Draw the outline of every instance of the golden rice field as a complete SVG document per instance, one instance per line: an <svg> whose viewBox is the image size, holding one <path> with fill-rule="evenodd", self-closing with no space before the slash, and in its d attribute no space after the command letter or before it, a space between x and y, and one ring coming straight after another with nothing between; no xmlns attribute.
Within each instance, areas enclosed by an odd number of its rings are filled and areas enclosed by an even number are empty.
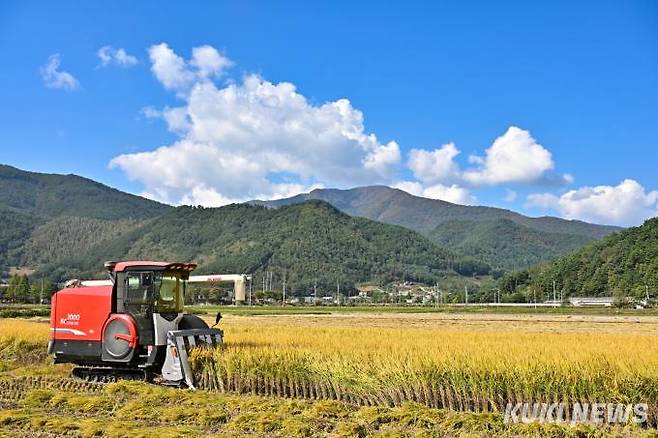
<svg viewBox="0 0 658 438"><path fill-rule="evenodd" d="M260 317L232 317L225 322L227 345L222 351L197 353L195 363L199 386L212 390L316 399L335 399L366 406L398 406L409 400L432 407L463 411L501 411L509 401L565 402L648 403L653 411L658 395L658 318L652 317L468 315L425 314L421 315L360 314L356 315L287 315Z"/></svg>
<svg viewBox="0 0 658 438"><path fill-rule="evenodd" d="M502 411L508 401L649 403L651 420L655 423L658 392L658 316L430 314L342 314L300 315L226 316L220 325L225 331L225 348L212 352L195 351L194 364L197 384L206 391L188 392L133 382L102 385L71 381L67 365L49 366L45 351L48 323L22 320L0 320L0 435L73 436L194 436L206 435L351 436L381 435L412 436L658 436L657 430L634 425L614 426L535 424L504 424Z"/></svg>

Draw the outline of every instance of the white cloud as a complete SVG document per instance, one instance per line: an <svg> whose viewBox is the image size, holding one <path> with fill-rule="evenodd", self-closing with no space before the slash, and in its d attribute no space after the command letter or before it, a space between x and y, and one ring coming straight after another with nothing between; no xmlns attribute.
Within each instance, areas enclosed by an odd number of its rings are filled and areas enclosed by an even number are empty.
<svg viewBox="0 0 658 438"><path fill-rule="evenodd" d="M459 172L459 167L454 160L456 156L460 153L453 143L448 143L437 149L430 151L419 149L411 149L408 165L415 177L422 181L430 183L432 182L449 180L458 176Z"/></svg>
<svg viewBox="0 0 658 438"><path fill-rule="evenodd" d="M204 46L193 48L193 55L190 64L198 69L197 73L199 77L205 78L218 75L223 71L233 66L233 62L229 59L221 54L213 47L206 45Z"/></svg>
<svg viewBox="0 0 658 438"><path fill-rule="evenodd" d="M363 163L364 168L374 171L379 174L386 174L389 168L398 164L401 158L399 146L396 142L392 141L384 145L378 145L368 152ZM373 136L372 142L376 144L377 140Z"/></svg>
<svg viewBox="0 0 658 438"><path fill-rule="evenodd" d="M642 185L631 179L626 179L616 186L608 186L582 187L578 189L569 191L559 196L547 193L529 195L527 199L527 205L537 207L556 210L563 216L567 218L610 224L623 225L636 225L648 218L658 215L658 191L647 192Z"/></svg>
<svg viewBox="0 0 658 438"><path fill-rule="evenodd" d="M410 150L408 165L417 179L425 183L456 182L470 186L495 185L506 183L527 184L560 184L571 183L574 178L570 175L559 176L553 172L554 164L551 153L541 145L537 143L528 131L512 126L499 138L485 151L484 156L470 155L467 160L473 167L462 170L455 159L461 152L452 142L432 151L417 149Z"/></svg>
<svg viewBox="0 0 658 438"><path fill-rule="evenodd" d="M164 43L149 47L149 57L152 65L151 69L156 77L167 89L174 90L186 88L195 79L195 75L187 69L186 62Z"/></svg>
<svg viewBox="0 0 658 438"><path fill-rule="evenodd" d="M122 48L116 49L109 45L103 47L98 50L97 55L101 62L100 67L106 67L110 65L115 65L124 68L132 67L138 63L138 59L134 56L130 55Z"/></svg>
<svg viewBox="0 0 658 438"><path fill-rule="evenodd" d="M210 46L204 46L193 48L192 60L186 61L178 55L165 43L149 47L149 57L152 64L151 70L159 81L163 84L166 89L176 91L179 97L185 97L194 84L219 76L227 69L233 65L232 61Z"/></svg>
<svg viewBox="0 0 658 438"><path fill-rule="evenodd" d="M457 204L470 205L475 204L476 198L470 194L469 190L454 184L449 186L438 184L426 186L414 181L403 181L395 184L394 187L407 192L413 195L433 199L437 199Z"/></svg>
<svg viewBox="0 0 658 438"><path fill-rule="evenodd" d="M66 90L74 90L79 87L79 83L75 77L69 73L60 69L61 59L60 54L54 54L49 57L47 64L40 68L40 72L45 84L48 88Z"/></svg>
<svg viewBox="0 0 658 438"><path fill-rule="evenodd" d="M202 205L208 207L219 207L221 206L239 202L239 200L225 197L213 188L208 187L201 183L198 185L191 188L191 191L183 196L181 203L185 205Z"/></svg>
<svg viewBox="0 0 658 438"><path fill-rule="evenodd" d="M555 168L551 153L541 145L537 143L528 131L512 126L504 134L496 139L490 148L486 149L484 157L472 156L470 159L471 163L478 164L477 168L466 170L463 175L464 180L476 185L486 184L491 185L506 183L528 183L539 182L548 177L550 172Z"/></svg>
<svg viewBox="0 0 658 438"><path fill-rule="evenodd" d="M504 199L504 201L511 203L515 201L516 200L518 195L517 194L516 192L510 189L506 189L506 194L503 199Z"/></svg>
<svg viewBox="0 0 658 438"><path fill-rule="evenodd" d="M363 114L352 106L349 100L341 99L318 105L312 104L290 82L272 83L254 75L247 75L242 82L219 87L211 80L230 65L230 61L208 45L194 49L192 60L186 62L164 43L150 48L153 73L162 84L184 100L184 105L173 108L143 110L144 114L163 118L171 131L179 135L177 142L149 151L118 156L109 165L123 170L131 180L140 180L145 185L145 195L167 202L215 205L254 198L268 199L295 194L319 186L350 186L364 184L389 183L400 162L400 150L396 142L381 143L375 135L365 130Z"/></svg>
<svg viewBox="0 0 658 438"><path fill-rule="evenodd" d="M175 108L166 107L160 110L152 106L148 106L141 109L140 113L147 119L161 119L165 121L169 130L175 133L180 133L184 134L190 127L190 121L185 107L173 107Z"/></svg>

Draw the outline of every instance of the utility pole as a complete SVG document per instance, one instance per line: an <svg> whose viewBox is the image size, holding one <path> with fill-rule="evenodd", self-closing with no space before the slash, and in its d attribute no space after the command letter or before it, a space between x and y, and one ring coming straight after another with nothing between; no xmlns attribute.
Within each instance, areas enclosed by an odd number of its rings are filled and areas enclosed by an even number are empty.
<svg viewBox="0 0 658 438"><path fill-rule="evenodd" d="M283 305L285 305L286 301L286 273L284 270L283 279Z"/></svg>
<svg viewBox="0 0 658 438"><path fill-rule="evenodd" d="M252 306L252 292L253 280L250 279L249 282L249 306ZM252 277L249 278L253 278L253 275Z"/></svg>
<svg viewBox="0 0 658 438"><path fill-rule="evenodd" d="M337 292L336 301L340 306L340 284L338 280L337 285Z"/></svg>
<svg viewBox="0 0 658 438"><path fill-rule="evenodd" d="M314 304L317 304L317 279L315 279L314 284Z"/></svg>
<svg viewBox="0 0 658 438"><path fill-rule="evenodd" d="M553 307L556 307L556 302L557 298L556 291L556 283L554 279L553 281L553 300L554 304Z"/></svg>
<svg viewBox="0 0 658 438"><path fill-rule="evenodd" d="M465 304L468 305L468 287L469 286L465 285Z"/></svg>

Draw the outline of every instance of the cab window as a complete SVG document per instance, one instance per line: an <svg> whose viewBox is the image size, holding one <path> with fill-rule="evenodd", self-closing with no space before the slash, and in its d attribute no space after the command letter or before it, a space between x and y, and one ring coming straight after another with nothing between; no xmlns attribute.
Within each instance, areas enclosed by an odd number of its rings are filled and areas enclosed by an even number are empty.
<svg viewBox="0 0 658 438"><path fill-rule="evenodd" d="M130 272L127 277L127 304L132 305L136 305L149 304L152 300L154 293L155 284L154 281L154 276L152 272Z"/></svg>
<svg viewBox="0 0 658 438"><path fill-rule="evenodd" d="M180 278L180 273L176 272L164 272L160 278L159 293L157 304L157 307L160 312L181 312L183 307L183 302L185 291L186 281Z"/></svg>

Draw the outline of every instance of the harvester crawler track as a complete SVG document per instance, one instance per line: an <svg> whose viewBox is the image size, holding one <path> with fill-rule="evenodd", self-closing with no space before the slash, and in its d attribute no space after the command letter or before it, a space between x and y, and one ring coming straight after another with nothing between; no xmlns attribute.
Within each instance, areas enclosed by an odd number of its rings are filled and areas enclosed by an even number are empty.
<svg viewBox="0 0 658 438"><path fill-rule="evenodd" d="M77 379L83 380L88 382L103 383L111 383L122 380L152 381L151 376L143 370L135 369L122 369L106 367L77 367L72 370L72 376Z"/></svg>

